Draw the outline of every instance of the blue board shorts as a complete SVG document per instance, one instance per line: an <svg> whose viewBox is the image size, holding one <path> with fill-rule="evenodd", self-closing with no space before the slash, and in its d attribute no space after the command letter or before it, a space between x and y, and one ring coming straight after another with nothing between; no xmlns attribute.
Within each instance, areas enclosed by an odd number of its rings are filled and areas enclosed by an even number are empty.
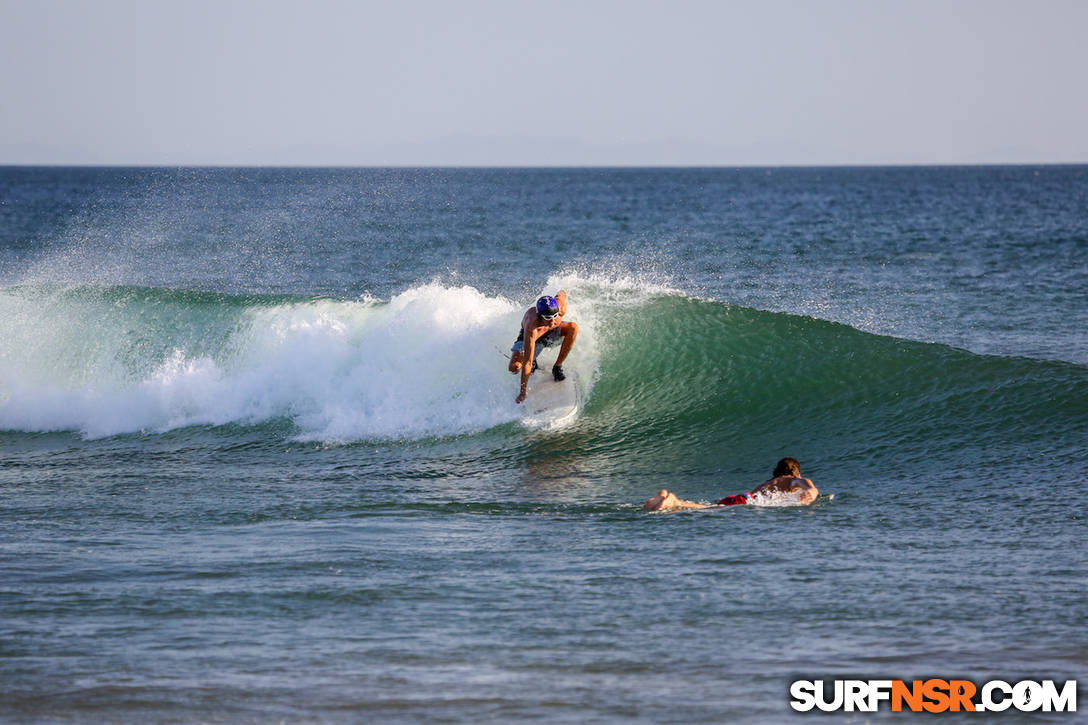
<svg viewBox="0 0 1088 725"><path fill-rule="evenodd" d="M560 344L562 339L560 328L556 328L546 333L537 339L534 351L534 360L538 357L541 351L545 348ZM524 330L520 331L517 339L511 348L511 352L524 352Z"/></svg>

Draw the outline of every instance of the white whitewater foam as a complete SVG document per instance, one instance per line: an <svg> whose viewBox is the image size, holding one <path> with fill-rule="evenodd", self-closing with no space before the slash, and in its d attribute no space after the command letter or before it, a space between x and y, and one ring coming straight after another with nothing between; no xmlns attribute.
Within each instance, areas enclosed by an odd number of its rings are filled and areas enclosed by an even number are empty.
<svg viewBox="0 0 1088 725"><path fill-rule="evenodd" d="M54 296L44 310L19 309L30 304L24 299L0 294L0 312L8 315L0 345L0 429L34 431L75 430L90 438L145 431L159 432L192 425L251 424L282 417L293 420L301 439L331 442L447 436L475 432L520 419L525 411L514 403L518 379L506 371L506 359L528 301L517 303L502 297L489 297L473 288L428 284L414 287L385 302L323 300L246 308L218 344L197 346L201 330L183 330L178 344L157 345L159 358L141 358L143 347L133 344L132 336L153 334L137 311L105 318L80 306L87 302L79 296ZM566 367L575 373L583 402L588 398L598 366L598 333L613 304L630 304L647 294L636 285L572 276L551 279L541 293L554 294L561 285L569 289L569 318L580 323L580 336Z"/></svg>

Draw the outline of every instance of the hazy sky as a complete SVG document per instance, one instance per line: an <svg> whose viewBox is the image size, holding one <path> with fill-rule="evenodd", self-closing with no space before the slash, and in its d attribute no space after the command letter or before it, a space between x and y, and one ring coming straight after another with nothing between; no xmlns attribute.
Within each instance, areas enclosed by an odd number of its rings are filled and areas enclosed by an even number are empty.
<svg viewBox="0 0 1088 725"><path fill-rule="evenodd" d="M1088 162L1088 2L1073 0L836 0L520 2L516 0L337 2L325 0L0 0L0 163L413 165L838 164L1020 162Z"/></svg>

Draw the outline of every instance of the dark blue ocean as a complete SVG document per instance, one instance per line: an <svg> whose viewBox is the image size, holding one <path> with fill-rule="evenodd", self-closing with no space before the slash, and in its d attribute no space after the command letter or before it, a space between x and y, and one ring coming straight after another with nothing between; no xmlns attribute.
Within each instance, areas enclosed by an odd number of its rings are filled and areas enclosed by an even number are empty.
<svg viewBox="0 0 1088 725"><path fill-rule="evenodd" d="M1015 167L613 169L306 169L0 168L0 723L760 723L804 720L788 706L793 679L1077 679L1088 682L1088 615L1084 472L1088 462L1088 166ZM563 427L528 425L505 361L522 313L539 295L565 289L581 334L566 365L582 398L578 418ZM640 504L662 487L701 502L752 489L788 454L822 491L817 503L647 514ZM1077 716L1007 711L999 722L1073 722ZM930 721L887 712L845 721Z"/></svg>

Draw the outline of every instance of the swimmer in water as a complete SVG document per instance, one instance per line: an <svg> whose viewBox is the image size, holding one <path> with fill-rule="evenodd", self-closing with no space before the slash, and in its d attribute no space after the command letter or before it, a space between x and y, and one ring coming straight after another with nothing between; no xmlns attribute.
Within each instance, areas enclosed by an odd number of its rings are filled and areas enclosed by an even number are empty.
<svg viewBox="0 0 1088 725"><path fill-rule="evenodd" d="M798 461L790 456L780 460L773 471L772 478L756 487L750 492L726 497L714 504L703 504L680 499L673 493L664 488L646 501L643 508L648 511L655 511L677 509L700 509L721 506L743 505L749 503L753 495L758 494L785 493L798 494L800 504L809 504L816 500L819 491L810 479L802 477Z"/></svg>

